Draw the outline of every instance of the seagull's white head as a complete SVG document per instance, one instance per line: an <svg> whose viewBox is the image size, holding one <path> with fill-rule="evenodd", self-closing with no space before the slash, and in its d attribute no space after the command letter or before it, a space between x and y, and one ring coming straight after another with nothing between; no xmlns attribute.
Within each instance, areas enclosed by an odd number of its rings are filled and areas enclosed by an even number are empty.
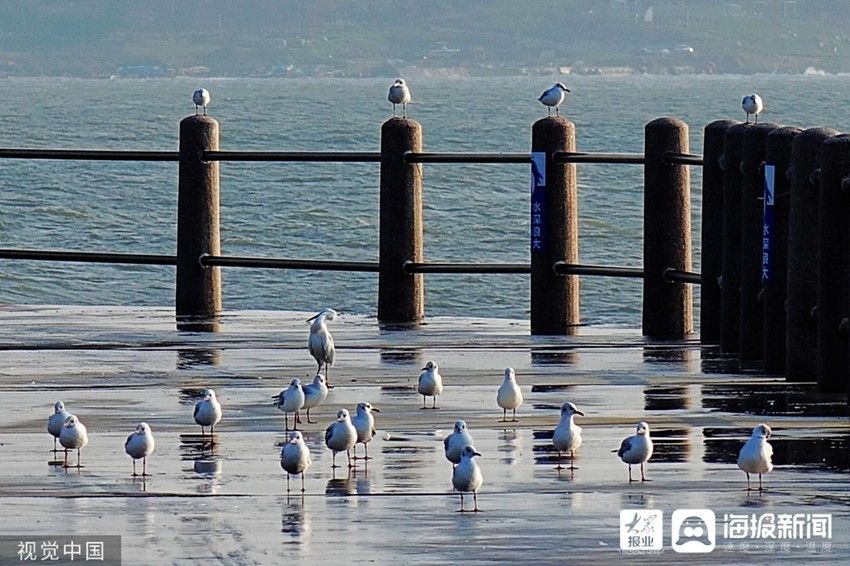
<svg viewBox="0 0 850 566"><path fill-rule="evenodd" d="M561 415L568 415L577 414L583 416L585 416L583 412L579 411L575 405L571 402L564 402L561 407Z"/></svg>
<svg viewBox="0 0 850 566"><path fill-rule="evenodd" d="M54 406L55 415L64 411L64 403L61 401L57 401Z"/></svg>
<svg viewBox="0 0 850 566"><path fill-rule="evenodd" d="M571 91L562 83L561 82L557 82L554 86L565 92L570 93Z"/></svg>
<svg viewBox="0 0 850 566"><path fill-rule="evenodd" d="M507 381L515 381L515 372L513 368L509 367L504 370L504 380Z"/></svg>
<svg viewBox="0 0 850 566"><path fill-rule="evenodd" d="M307 320L307 322L311 322L321 317L322 320L331 321L335 320L339 313L333 309L329 308L326 308Z"/></svg>
<svg viewBox="0 0 850 566"><path fill-rule="evenodd" d="M299 378L293 378L290 383L290 388L300 388L301 386L301 382Z"/></svg>
<svg viewBox="0 0 850 566"><path fill-rule="evenodd" d="M771 427L763 423L756 426L753 430L753 437L761 437L766 439L771 437L772 433Z"/></svg>
<svg viewBox="0 0 850 566"><path fill-rule="evenodd" d="M368 402L361 402L357 404L357 413L359 414L375 412L380 412L380 410L374 407Z"/></svg>
<svg viewBox="0 0 850 566"><path fill-rule="evenodd" d="M289 433L289 443L292 444L296 444L303 443L303 439L302 434L300 431L294 431Z"/></svg>
<svg viewBox="0 0 850 566"><path fill-rule="evenodd" d="M433 361L428 361L422 369L425 370L437 371L438 369L438 365Z"/></svg>
<svg viewBox="0 0 850 566"><path fill-rule="evenodd" d="M341 422L350 420L350 416L348 411L346 409L342 409L337 412L337 421Z"/></svg>
<svg viewBox="0 0 850 566"><path fill-rule="evenodd" d="M397 78L394 82L394 85L405 86L406 84L405 80L401 78Z"/></svg>
<svg viewBox="0 0 850 566"><path fill-rule="evenodd" d="M462 459L470 459L476 456L482 456L472 445L467 445L462 449L461 456Z"/></svg>
<svg viewBox="0 0 850 566"><path fill-rule="evenodd" d="M203 399L208 400L215 400L216 396L214 391L210 389L207 389L203 390L202 395Z"/></svg>
<svg viewBox="0 0 850 566"><path fill-rule="evenodd" d="M140 434L146 434L150 432L150 428L148 424L145 422L140 422L136 427L136 432Z"/></svg>
<svg viewBox="0 0 850 566"><path fill-rule="evenodd" d="M78 419L74 415L70 415L65 419L63 427L67 428L71 428L75 427L78 423Z"/></svg>
<svg viewBox="0 0 850 566"><path fill-rule="evenodd" d="M454 432L457 433L461 433L466 430L467 426L464 420L457 420L454 424Z"/></svg>
<svg viewBox="0 0 850 566"><path fill-rule="evenodd" d="M649 426L646 422L640 421L642 422L639 422L636 428L636 433L639 435L649 435Z"/></svg>
<svg viewBox="0 0 850 566"><path fill-rule="evenodd" d="M314 378L313 380L313 384L316 385L324 384L326 380L325 376L322 374L317 374Z"/></svg>

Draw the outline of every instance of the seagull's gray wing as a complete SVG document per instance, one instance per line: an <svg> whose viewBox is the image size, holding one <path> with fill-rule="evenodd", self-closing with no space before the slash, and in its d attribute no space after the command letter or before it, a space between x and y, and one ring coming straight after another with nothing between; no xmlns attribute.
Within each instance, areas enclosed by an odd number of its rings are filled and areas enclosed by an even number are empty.
<svg viewBox="0 0 850 566"><path fill-rule="evenodd" d="M132 432L127 438L125 442L125 449L127 448L132 439L134 435Z"/></svg>
<svg viewBox="0 0 850 566"><path fill-rule="evenodd" d="M193 416L196 417L197 417L199 411L200 405L200 403L197 403L194 408Z"/></svg>
<svg viewBox="0 0 850 566"><path fill-rule="evenodd" d="M332 424L326 429L325 436L325 440L326 444L328 443L333 435L333 431L334 425Z"/></svg>
<svg viewBox="0 0 850 566"><path fill-rule="evenodd" d="M631 450L632 446L631 445L631 437L624 439L617 453L618 456L621 457L627 452Z"/></svg>

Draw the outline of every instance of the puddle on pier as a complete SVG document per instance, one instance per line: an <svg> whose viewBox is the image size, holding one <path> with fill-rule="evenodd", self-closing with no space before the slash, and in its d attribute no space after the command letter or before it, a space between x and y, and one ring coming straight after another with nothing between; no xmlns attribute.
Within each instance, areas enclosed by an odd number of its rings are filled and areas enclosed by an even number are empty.
<svg viewBox="0 0 850 566"><path fill-rule="evenodd" d="M718 385L702 385L702 397L703 407L710 410L739 414L746 414L770 416L839 417L846 417L849 413L845 395L825 394L817 392L816 384L782 383L771 383Z"/></svg>

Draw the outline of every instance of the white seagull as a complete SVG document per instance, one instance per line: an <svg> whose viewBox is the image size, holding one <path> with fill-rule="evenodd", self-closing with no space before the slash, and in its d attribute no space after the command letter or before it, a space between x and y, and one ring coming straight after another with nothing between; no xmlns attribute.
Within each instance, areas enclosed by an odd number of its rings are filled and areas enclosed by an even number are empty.
<svg viewBox="0 0 850 566"><path fill-rule="evenodd" d="M446 458L454 465L460 464L461 459L461 455L464 448L473 444L473 439L468 431L465 421L461 420L457 420L454 424L454 429L452 433L444 439L444 449Z"/></svg>
<svg viewBox="0 0 850 566"><path fill-rule="evenodd" d="M314 424L319 421L311 421L309 412L311 408L315 408L325 401L329 392L326 384L324 375L318 374L313 378L313 383L302 387L305 396L304 403L302 408L306 410L307 423Z"/></svg>
<svg viewBox="0 0 850 566"><path fill-rule="evenodd" d="M335 320L338 314L334 309L326 308L306 321L311 322L308 343L310 353L317 362L318 366L317 373L321 373L323 364L325 368L326 383L329 388L332 387L329 378L329 367L334 365L335 352L334 341L327 327L326 323Z"/></svg>
<svg viewBox="0 0 850 566"><path fill-rule="evenodd" d="M64 423L59 439L60 443L65 449L65 454L64 467L69 467L67 461L67 450L77 449L77 468L81 468L80 457L80 450L88 444L87 429L74 415L69 415Z"/></svg>
<svg viewBox="0 0 850 566"><path fill-rule="evenodd" d="M53 452L57 452L57 441L60 435L66 419L72 415L65 410L64 403L61 401L57 401L54 406L54 414L50 415L48 419L47 430L54 438L54 445Z"/></svg>
<svg viewBox="0 0 850 566"><path fill-rule="evenodd" d="M754 123L758 123L758 116L763 110L764 106L762 98L755 92L744 97L742 101L742 107L747 116L747 123L749 123L750 115L755 115Z"/></svg>
<svg viewBox="0 0 850 566"><path fill-rule="evenodd" d="M203 114L206 115L206 107L210 104L211 98L209 93L205 88L201 88L194 91L192 99L196 107L196 115L199 114L199 107L203 107Z"/></svg>
<svg viewBox="0 0 850 566"><path fill-rule="evenodd" d="M737 463L738 467L746 473L747 477L747 490L750 491L750 474L758 474L759 478L759 491L762 491L762 475L770 472L773 468L772 459L773 451L772 447L766 440L771 437L772 432L771 428L765 424L760 424L755 427L749 440L744 444L739 453Z"/></svg>
<svg viewBox="0 0 850 566"><path fill-rule="evenodd" d="M406 105L411 102L411 95L408 87L404 79L398 78L394 82L390 87L388 93L388 99L393 105L393 117L396 117L396 104L402 104L403 117L406 117Z"/></svg>
<svg viewBox="0 0 850 566"><path fill-rule="evenodd" d="M375 419L372 413L381 411L367 402L362 402L357 404L355 417L351 419L352 424L357 432L357 443L364 443L364 456L362 459L367 460L371 458L368 455L368 444L376 433L375 426ZM357 460L356 451L356 443L354 449L354 459Z"/></svg>
<svg viewBox="0 0 850 566"><path fill-rule="evenodd" d="M302 484L302 494L305 490L304 477L304 472L312 463L309 449L304 442L301 432L297 431L292 431L289 436L289 441L282 448L280 458L280 465L287 473L287 492L290 492L290 475L295 474L301 474Z"/></svg>
<svg viewBox="0 0 850 566"><path fill-rule="evenodd" d="M472 491L474 499L474 508L471 512L479 512L477 505L477 492L483 484L483 477L481 471L473 457L482 455L470 445L463 448L460 463L453 469L452 482L454 489L460 492L461 498L461 507L459 512L464 512L463 493Z"/></svg>
<svg viewBox="0 0 850 566"><path fill-rule="evenodd" d="M432 396L433 400L431 409L437 409L436 404L436 396L441 395L443 388L442 379L436 362L432 361L428 361L418 379L418 391L423 397L423 405L422 409L427 409L425 402L427 396Z"/></svg>
<svg viewBox="0 0 850 566"><path fill-rule="evenodd" d="M574 470L574 453L582 444L581 429L574 421L574 416L579 415L584 416L584 413L578 410L572 402L564 402L561 407L561 419L559 424L554 431L553 438L553 445L558 453L558 464L555 469L563 469L560 463L562 452L570 452L570 465L568 469Z"/></svg>
<svg viewBox="0 0 850 566"><path fill-rule="evenodd" d="M279 392L277 407L285 414L285 430L288 431L288 413L294 413L293 426L293 430L297 430L297 424L299 417L298 412L303 406L305 402L305 394L302 389L300 379L292 379L288 388Z"/></svg>
<svg viewBox="0 0 850 566"><path fill-rule="evenodd" d="M636 428L636 435L624 439L617 453L624 463L628 463L629 475L629 482L636 481L631 478L631 465L636 464L640 464L641 474L641 481L650 481L645 478L644 465L651 457L653 452L653 443L650 437L649 428L647 422L639 422Z"/></svg>
<svg viewBox="0 0 850 566"><path fill-rule="evenodd" d="M497 403L499 407L503 408L503 419L499 422L507 422L506 413L509 408L513 411L513 417L510 422L517 422L516 413L516 409L523 404L522 392L515 379L515 372L513 368L507 367L504 372L504 379L497 393Z"/></svg>
<svg viewBox="0 0 850 566"><path fill-rule="evenodd" d="M209 426L211 437L213 434L214 426L220 422L222 417L222 408L219 402L217 401L215 392L210 389L205 389L202 393L203 399L195 405L193 416L196 423L202 427L202 438L205 433L204 427Z"/></svg>
<svg viewBox="0 0 850 566"><path fill-rule="evenodd" d="M346 451L348 456L348 468L352 467L350 450L354 447L358 438L357 431L352 424L348 410L342 409L337 412L337 420L328 427L325 434L325 442L327 447L332 450L333 455L332 462L332 468L336 468L335 457L338 452Z"/></svg>
<svg viewBox="0 0 850 566"><path fill-rule="evenodd" d="M557 82L556 84L542 93L538 99L541 103L547 106L548 115L551 115L551 109L553 106L556 110L556 115L559 115L559 107L563 102L567 93L571 92L563 83Z"/></svg>
<svg viewBox="0 0 850 566"><path fill-rule="evenodd" d="M154 450L155 444L151 429L146 422L141 422L136 426L135 431L128 436L125 442L125 451L133 460L133 476L137 476L136 469L136 459L143 459L143 468L142 477L146 476L146 459Z"/></svg>

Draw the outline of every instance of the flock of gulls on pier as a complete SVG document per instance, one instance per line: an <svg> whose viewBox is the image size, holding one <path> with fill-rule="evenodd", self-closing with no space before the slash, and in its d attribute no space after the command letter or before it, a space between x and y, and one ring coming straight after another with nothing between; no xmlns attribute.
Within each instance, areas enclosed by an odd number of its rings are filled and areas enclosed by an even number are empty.
<svg viewBox="0 0 850 566"><path fill-rule="evenodd" d="M308 343L310 352L318 364L318 371L312 384L303 386L297 377L275 397L278 409L284 413L284 429L289 434L280 454L280 465L287 474L287 492L290 491L290 476L300 474L302 482L301 492L305 492L304 475L312 463L310 451L298 426L301 411L306 411L309 424L309 410L320 406L328 396L327 372L334 361L334 342L326 324L338 317L334 309L324 309L311 319ZM365 401L357 404L354 418L345 407L336 411L336 420L327 427L324 437L326 447L332 452L332 468L341 467L336 464L336 455L345 451L349 470L354 467L354 459L368 460L368 445L376 434L374 414L380 410ZM475 458L482 455L474 448L472 436L464 420L456 420L452 433L444 439L444 456L453 465L452 485L461 495L461 511L464 511L463 494L472 492L474 503L473 511L478 511L477 493L483 484L483 475ZM57 440L64 450L64 467L81 467L81 451L88 443L87 429L78 417L68 412L62 401L58 401L48 419L47 430L54 438L54 452L58 452ZM757 474L760 480L758 489L762 491L762 475L772 470L772 448L767 441L772 431L766 424L759 424L739 452L738 465L747 475L747 489L750 490L750 474ZM556 469L561 470L562 455L569 454L569 469L574 471L576 454L583 442L582 429L575 422L575 416L585 416L572 402L566 401L560 407L560 421L552 434L552 445L558 456ZM648 423L638 422L635 434L623 440L616 454L628 467L628 482L638 481L632 477L632 465L640 465L641 481L647 481L644 466L653 455L653 444ZM209 427L210 443L215 443L215 427L223 418L223 409L212 389L203 389L201 400L194 406L193 417L204 439ZM126 439L125 450L133 462L133 476L137 476L136 460L142 460L142 477L147 476L146 460L154 451L155 441L149 424L141 421ZM518 422L516 411L524 402L513 368L506 368L502 382L496 393L496 405L503 410L502 422ZM423 409L438 409L436 399L443 393L443 379L435 362L429 360L418 377L417 391L423 398ZM68 453L71 449L77 452L77 465L68 464ZM364 444L363 457L357 457L357 444ZM426 397L432 397L430 407ZM292 414L292 429L288 424ZM507 418L509 409L513 418Z"/></svg>
<svg viewBox="0 0 850 566"><path fill-rule="evenodd" d="M275 397L278 409L284 413L284 427L289 436L281 451L280 464L287 473L287 492L290 475L301 475L303 493L305 472L312 464L310 452L298 427L301 411L305 411L308 424L319 422L310 420L310 412L326 400L330 388L329 369L334 364L335 348L327 323L336 320L337 311L326 308L307 321L311 323L308 341L309 352L317 363L317 372L311 384L303 385L297 377ZM368 444L376 434L374 413L381 412L366 401L357 404L354 419L345 408L337 410L336 420L327 427L324 438L326 446L332 453L332 468L336 468L337 453L346 452L349 469L355 465L357 444L364 445L364 460L368 460ZM462 494L472 492L474 501L473 511L478 511L477 492L483 484L483 475L474 457L482 456L475 448L465 422L457 419L453 432L444 439L445 457L453 464L452 485L461 495L461 511L465 511ZM76 416L67 412L62 401L57 401L48 420L47 430L54 438L54 451L58 453L57 440L64 449L64 466L69 468L68 450L77 450L77 468L81 467L81 452L88 442L87 428ZM737 464L747 474L747 489L750 490L750 475L757 473L762 490L762 475L772 471L772 447L767 441L772 431L767 424L759 424L740 451ZM575 456L582 444L582 429L575 422L575 416L585 416L571 401L562 403L560 422L554 430L552 444L559 457L556 469L561 470L561 454L570 454L570 470L574 470ZM631 466L640 465L641 481L647 481L644 465L653 455L653 446L648 423L641 422L636 425L636 434L625 439L615 453L628 467L629 482L633 482ZM133 476L137 476L136 461L142 460L142 477L146 476L146 460L154 451L155 441L149 424L141 421L126 439L125 451L133 460ZM513 368L507 368L496 396L496 403L503 411L502 422L517 422L516 411L524 402ZM194 421L202 428L202 438L208 428L212 440L215 426L223 419L222 407L212 389L205 389L193 412ZM437 409L437 397L443 393L443 380L436 362L427 361L418 379L417 391L423 398L423 409ZM388 98L396 117L396 106L401 105L403 118L412 99L407 83L399 78L389 87ZM556 115L570 90L559 81L540 95L538 100L549 109L555 108ZM742 106L748 119L753 115L756 122L765 105L758 93L743 97ZM192 99L199 115L212 101L209 92L204 88L194 91ZM507 410L512 411L512 420L507 419ZM291 413L293 426L290 433L289 422Z"/></svg>

